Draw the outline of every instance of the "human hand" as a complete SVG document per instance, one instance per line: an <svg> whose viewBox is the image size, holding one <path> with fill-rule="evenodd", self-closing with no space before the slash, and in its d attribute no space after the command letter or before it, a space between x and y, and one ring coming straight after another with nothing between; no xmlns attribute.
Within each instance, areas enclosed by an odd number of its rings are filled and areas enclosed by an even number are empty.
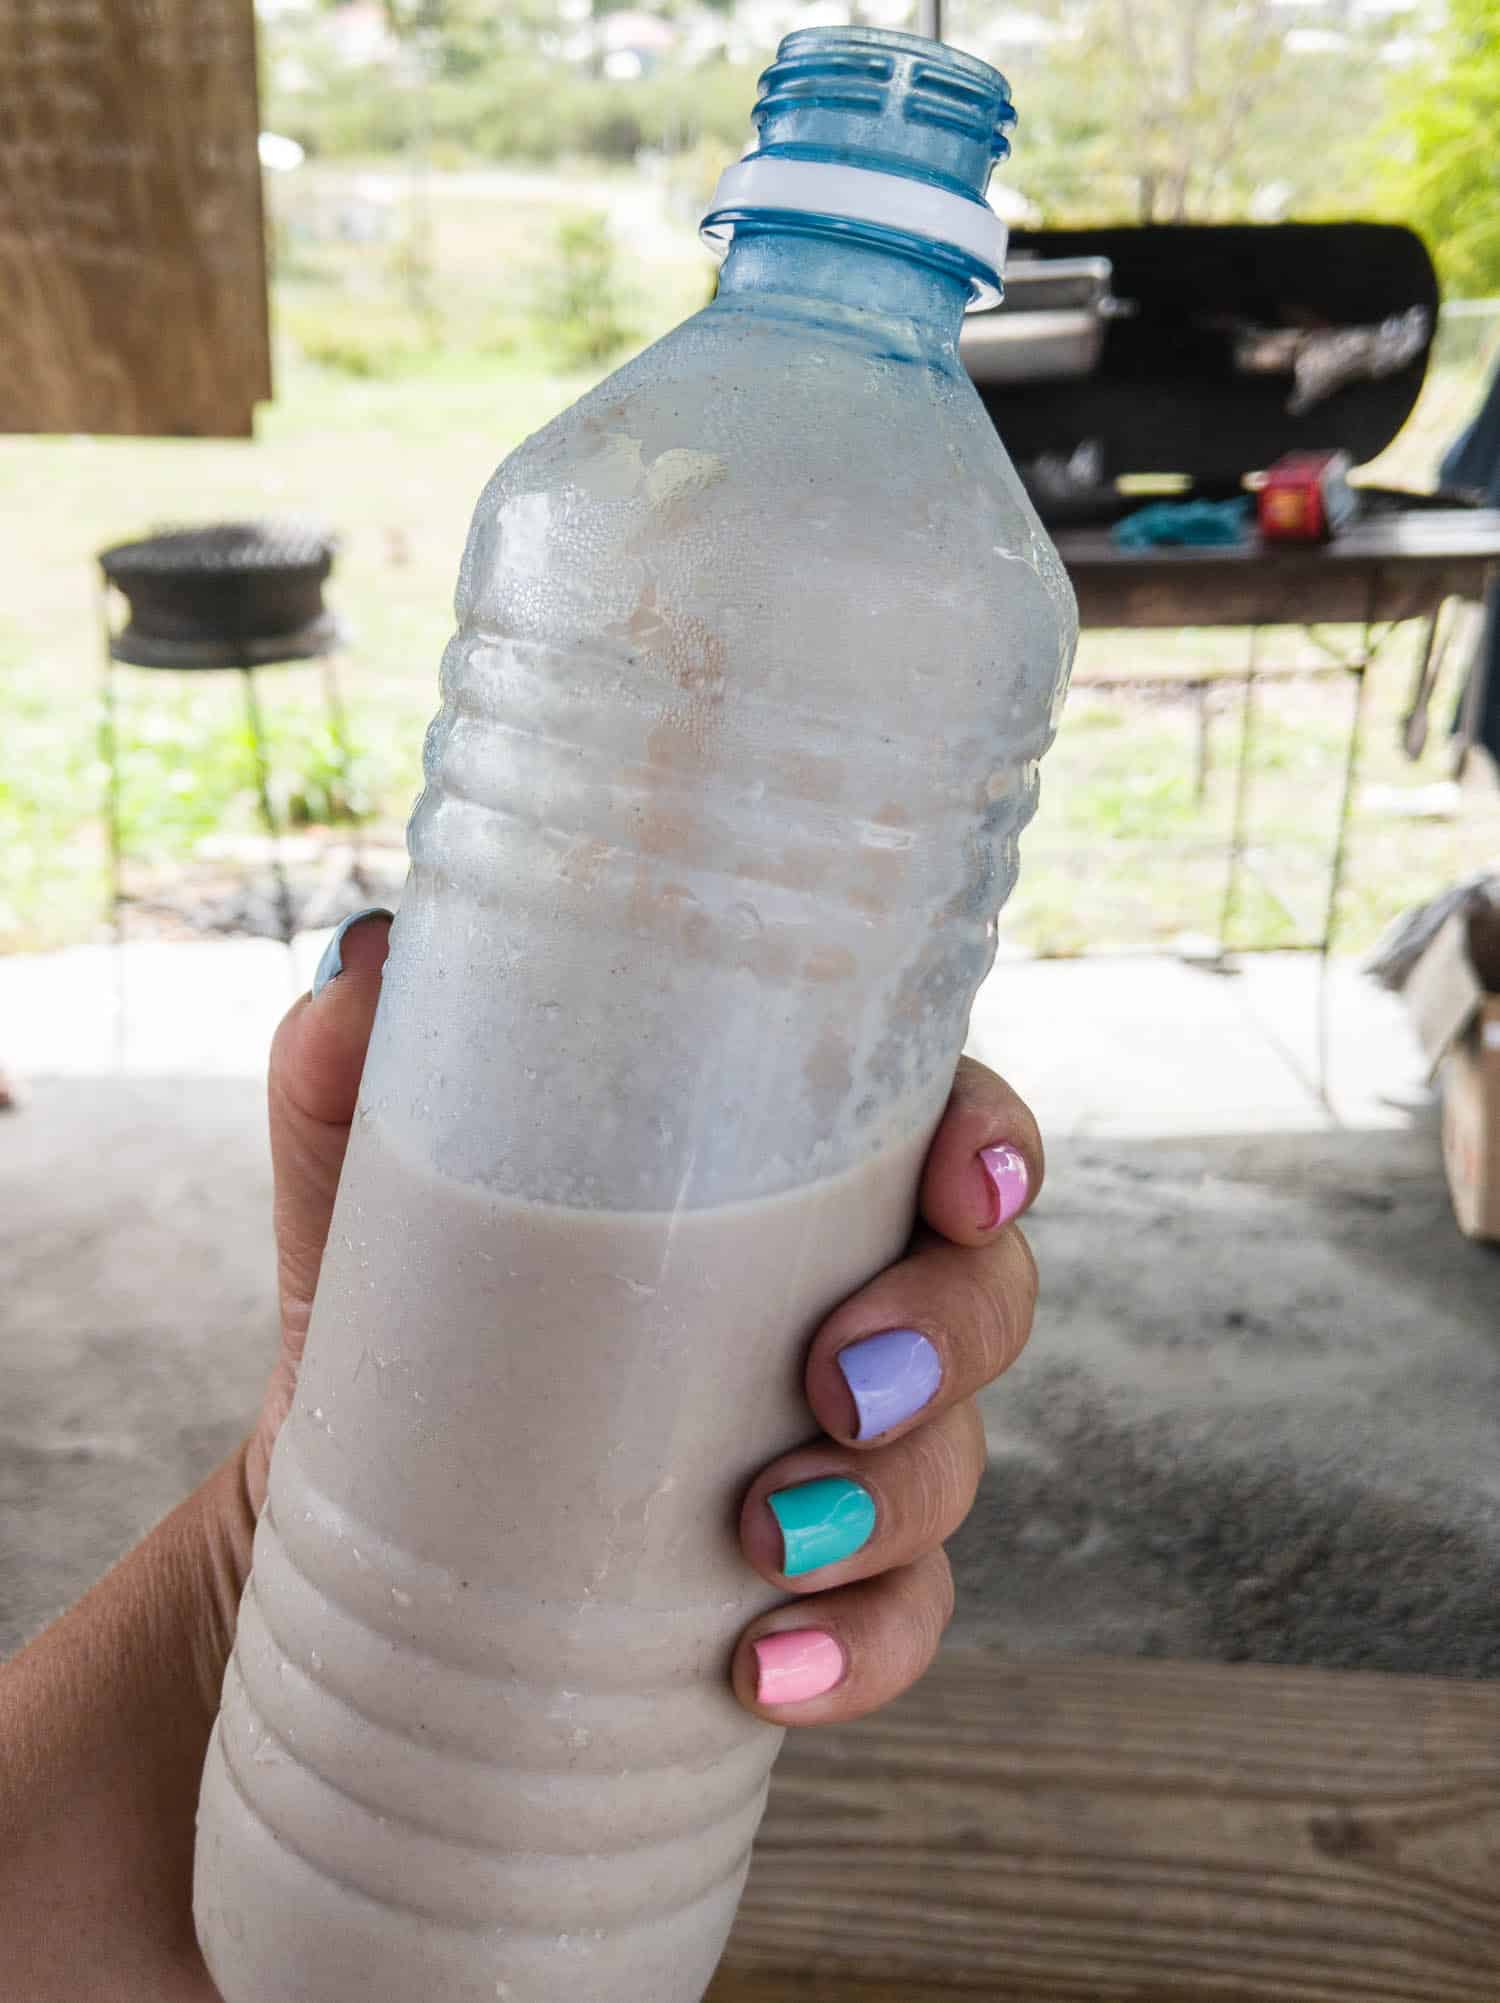
<svg viewBox="0 0 1500 2003"><path fill-rule="evenodd" d="M853 1718L889 1702L924 1672L952 1611L952 1579L942 1545L967 1515L985 1464L984 1433L975 1394L1016 1360L1029 1332L1036 1287L1033 1261L1016 1221L1041 1185L1042 1150L1030 1112L994 1075L966 1059L927 1159L921 1190L921 1220L908 1255L835 1310L812 1342L806 1372L807 1402L825 1437L778 1460L753 1482L743 1502L740 1541L749 1564L792 1598L745 1630L731 1663L734 1688L746 1707L780 1724L818 1724ZM250 1508L261 1507L272 1446L292 1400L387 952L388 915L369 912L347 921L320 970L314 994L294 1005L273 1040L269 1088L283 1346L244 1463Z"/></svg>
<svg viewBox="0 0 1500 2003"><path fill-rule="evenodd" d="M32 2003L113 2003L127 1995L164 2003L215 2003L191 1917L193 1829L198 1787L277 1431L289 1410L379 992L389 922L364 913L346 927L313 995L295 1004L273 1042L269 1090L283 1343L256 1426L244 1445L61 1619L0 1670L0 1925L11 1988ZM748 1627L732 1658L733 1687L748 1709L783 1724L851 1719L890 1700L923 1672L952 1608L951 1578L941 1546L968 1511L985 1459L975 1393L1016 1358L1030 1328L1035 1268L1014 1221L1039 1188L1043 1162L1033 1120L1011 1091L979 1066L964 1064L924 1167L920 1222L909 1254L836 1310L813 1339L805 1372L809 1404L826 1437L779 1460L750 1485L741 1520L746 1560L790 1599Z"/></svg>

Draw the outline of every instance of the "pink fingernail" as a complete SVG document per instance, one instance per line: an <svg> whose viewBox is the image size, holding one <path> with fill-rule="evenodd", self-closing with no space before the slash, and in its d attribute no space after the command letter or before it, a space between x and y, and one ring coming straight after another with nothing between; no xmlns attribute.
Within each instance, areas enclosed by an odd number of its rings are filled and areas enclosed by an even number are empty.
<svg viewBox="0 0 1500 2003"><path fill-rule="evenodd" d="M841 1681L846 1667L843 1649L830 1634L816 1629L781 1631L763 1637L753 1644L757 1663L757 1701L774 1707L801 1703L827 1693Z"/></svg>
<svg viewBox="0 0 1500 2003"><path fill-rule="evenodd" d="M980 1150L979 1157L994 1191L994 1210L986 1228L995 1228L1011 1220L1024 1208L1029 1189L1029 1176L1025 1160L1017 1150L1007 1145L999 1145Z"/></svg>

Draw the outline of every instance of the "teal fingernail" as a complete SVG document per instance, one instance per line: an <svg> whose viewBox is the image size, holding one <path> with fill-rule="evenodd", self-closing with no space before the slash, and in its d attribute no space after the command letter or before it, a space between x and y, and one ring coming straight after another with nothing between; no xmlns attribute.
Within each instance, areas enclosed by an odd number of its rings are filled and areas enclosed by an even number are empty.
<svg viewBox="0 0 1500 2003"><path fill-rule="evenodd" d="M391 912L383 907L367 907L353 913L341 923L329 941L315 971L311 988L313 998L317 997L329 983L343 973L342 945L346 934L355 926L372 917L391 918Z"/></svg>
<svg viewBox="0 0 1500 2003"><path fill-rule="evenodd" d="M771 1494L768 1501L782 1534L784 1551L782 1571L786 1577L797 1577L847 1559L866 1545L874 1530L877 1512L873 1498L863 1486L847 1478L831 1477L810 1481Z"/></svg>

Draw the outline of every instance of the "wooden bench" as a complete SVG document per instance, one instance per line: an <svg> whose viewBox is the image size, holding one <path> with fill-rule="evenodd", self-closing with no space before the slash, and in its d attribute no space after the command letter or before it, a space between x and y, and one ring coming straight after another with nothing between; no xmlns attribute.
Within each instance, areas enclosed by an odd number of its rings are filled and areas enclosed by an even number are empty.
<svg viewBox="0 0 1500 2003"><path fill-rule="evenodd" d="M707 2003L932 2003L981 1997L1051 2003L1500 2003L1500 1687L1437 1679L1142 1661L1011 1661L980 1651L953 1651L897 1706L856 1726L789 1736L736 1931Z"/></svg>

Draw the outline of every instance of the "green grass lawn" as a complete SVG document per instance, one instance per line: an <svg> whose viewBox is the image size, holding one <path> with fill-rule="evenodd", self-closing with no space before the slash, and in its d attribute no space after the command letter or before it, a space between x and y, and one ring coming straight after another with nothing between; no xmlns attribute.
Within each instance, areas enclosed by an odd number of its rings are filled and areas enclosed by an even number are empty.
<svg viewBox="0 0 1500 2003"><path fill-rule="evenodd" d="M25 439L0 444L0 510L8 524L0 592L0 811L9 832L0 854L0 942L12 947L51 945L89 936L100 924L103 851L96 727L99 652L92 554L105 545L167 521L271 514L315 515L337 528L342 548L330 596L355 629L345 679L365 806L399 819L415 788L423 724L434 703L437 661L450 623L451 588L469 511L494 462L576 393L578 384L514 359L425 370L390 381L361 381L283 356L278 401L265 412L258 444ZM126 670L119 675L127 846L146 862L185 861L202 836L254 826L253 779L236 676L177 677ZM261 679L279 795L315 795L332 761L315 667L269 670Z"/></svg>
<svg viewBox="0 0 1500 2003"><path fill-rule="evenodd" d="M0 948L33 949L98 936L103 920L102 772L97 751L98 636L92 555L104 545L170 521L266 514L316 516L336 528L342 548L329 595L356 631L345 672L357 757L355 806L394 837L412 799L468 513L488 473L508 449L577 394L587 377L558 372L539 345L531 299L558 216L598 198L598 188L518 191L502 181L440 201L436 252L425 282L440 303L439 346L432 347L388 260L363 295L347 252L316 237L282 265L277 401L264 412L255 444L76 439L0 440L0 744ZM1016 942L1051 951L1166 940L1216 927L1238 731L1234 700L1215 698L1205 795L1195 795L1196 717L1190 703L1143 694L1111 699L1080 689L1070 701L1005 931ZM167 677L127 669L120 677L125 827L139 876L186 872L206 843L255 829L253 780L236 677ZM1289 940L1317 927L1323 857L1335 807L1350 689L1340 681L1266 693L1253 775L1257 863L1291 909L1254 890L1234 913L1236 937ZM1500 812L1487 788L1475 789L1458 821L1416 821L1363 807L1358 815L1343 942L1364 944L1393 912L1500 852ZM279 801L295 821L319 823L339 801L340 780L314 667L269 670L262 681ZM1365 780L1414 787L1442 778L1453 669L1425 761L1412 768L1396 749L1411 660L1403 639L1373 678ZM1384 473L1421 480L1477 396L1485 357L1476 347L1440 370ZM1239 664L1242 635L1089 635L1080 668L1151 674ZM689 250L625 279L623 298L642 336L689 308L705 282ZM1264 658L1287 658L1297 635L1268 636Z"/></svg>

